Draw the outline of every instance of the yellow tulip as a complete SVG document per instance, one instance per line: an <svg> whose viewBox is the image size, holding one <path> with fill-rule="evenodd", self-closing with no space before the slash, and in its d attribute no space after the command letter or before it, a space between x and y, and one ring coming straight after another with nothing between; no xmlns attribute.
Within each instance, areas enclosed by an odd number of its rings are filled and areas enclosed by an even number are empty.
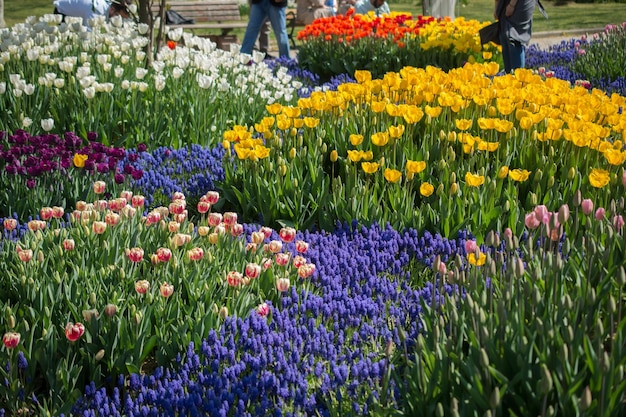
<svg viewBox="0 0 626 417"><path fill-rule="evenodd" d="M396 126L389 126L388 131L388 133L391 138L399 138L403 134L405 130L405 126L403 125L400 125Z"/></svg>
<svg viewBox="0 0 626 417"><path fill-rule="evenodd" d="M279 103L274 103L270 105L266 105L266 110L271 114L275 115L281 112L282 108L282 105Z"/></svg>
<svg viewBox="0 0 626 417"><path fill-rule="evenodd" d="M498 177L499 179L503 179L506 178L509 172L509 167L507 166L503 166L499 169L498 173Z"/></svg>
<svg viewBox="0 0 626 417"><path fill-rule="evenodd" d="M313 128L317 126L319 124L320 120L316 118L310 117L305 117L304 120L304 124L309 128Z"/></svg>
<svg viewBox="0 0 626 417"><path fill-rule="evenodd" d="M473 174L469 172L467 172L465 176L465 181L468 186L477 187L483 184L484 182L484 176L478 175Z"/></svg>
<svg viewBox="0 0 626 417"><path fill-rule="evenodd" d="M510 178L515 181L519 182L523 182L527 180L528 179L531 172L527 170L521 169L517 168L519 169L514 169L509 171L508 174L509 178Z"/></svg>
<svg viewBox="0 0 626 417"><path fill-rule="evenodd" d="M426 162L422 161L417 161L407 160L406 165L406 169L407 173L409 173L414 174L422 172L426 167Z"/></svg>
<svg viewBox="0 0 626 417"><path fill-rule="evenodd" d="M371 142L375 145L381 147L386 145L389 141L389 134L385 132L377 132L371 136Z"/></svg>
<svg viewBox="0 0 626 417"><path fill-rule="evenodd" d="M338 157L338 152L336 150L332 150L330 154L330 161L334 163L335 162L337 161Z"/></svg>
<svg viewBox="0 0 626 417"><path fill-rule="evenodd" d="M482 266L485 264L486 260L486 256L484 253L480 252L478 258L476 258L476 253L472 252L467 255L469 263L476 266Z"/></svg>
<svg viewBox="0 0 626 417"><path fill-rule="evenodd" d="M428 197L433 194L434 190L434 186L432 184L425 182L427 183L422 183L420 186L420 194L425 197Z"/></svg>
<svg viewBox="0 0 626 417"><path fill-rule="evenodd" d="M349 139L350 143L354 146L356 146L360 145L363 141L363 135L357 134L351 134L349 137Z"/></svg>
<svg viewBox="0 0 626 417"><path fill-rule="evenodd" d="M80 154L76 153L75 155L74 153L73 162L75 167L79 168L83 168L85 165L86 160L88 159L88 155Z"/></svg>
<svg viewBox="0 0 626 417"><path fill-rule="evenodd" d="M402 179L402 175L400 171L394 169L386 168L384 172L384 176L387 181L392 183L396 183L400 181Z"/></svg>
<svg viewBox="0 0 626 417"><path fill-rule="evenodd" d="M372 73L366 70L356 70L354 74L355 79L358 83L363 84L371 81L372 79Z"/></svg>
<svg viewBox="0 0 626 417"><path fill-rule="evenodd" d="M608 171L601 169L594 168L589 175L589 179L591 186L598 188L602 188L608 184L610 179L610 175Z"/></svg>
<svg viewBox="0 0 626 417"><path fill-rule="evenodd" d="M370 174L375 173L378 169L379 168L379 164L375 162L362 162L361 164L362 170L368 174Z"/></svg>
<svg viewBox="0 0 626 417"><path fill-rule="evenodd" d="M360 161L362 157L362 151L354 150L348 150L348 158L350 161L355 162L355 163Z"/></svg>
<svg viewBox="0 0 626 417"><path fill-rule="evenodd" d="M470 129L474 121L471 119L456 119L455 122L457 129L464 131Z"/></svg>

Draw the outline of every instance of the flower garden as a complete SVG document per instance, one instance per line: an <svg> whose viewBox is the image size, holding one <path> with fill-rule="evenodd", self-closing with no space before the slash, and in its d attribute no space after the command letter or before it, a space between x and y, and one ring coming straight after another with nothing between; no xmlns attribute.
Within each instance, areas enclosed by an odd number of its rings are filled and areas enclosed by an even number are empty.
<svg viewBox="0 0 626 417"><path fill-rule="evenodd" d="M626 353L624 211L626 136L626 25L608 26L605 32L540 50L532 45L527 52L528 68L503 75L497 46L479 44L477 30L490 22L449 21L395 13L387 19L351 15L319 20L301 30L298 60L263 61L261 55L218 50L208 39L172 29L167 46L154 54L146 50L148 27L120 21L96 22L90 32L70 17L64 24L49 14L0 31L0 223L0 288L0 415L155 416L433 415L438 416L554 415L617 416L626 415Z"/></svg>

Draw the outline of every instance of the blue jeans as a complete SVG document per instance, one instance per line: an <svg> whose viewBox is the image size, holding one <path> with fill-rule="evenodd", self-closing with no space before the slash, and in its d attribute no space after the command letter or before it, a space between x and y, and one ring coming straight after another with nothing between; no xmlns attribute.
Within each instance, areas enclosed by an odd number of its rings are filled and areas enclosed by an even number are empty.
<svg viewBox="0 0 626 417"><path fill-rule="evenodd" d="M503 59L506 73L509 73L518 68L525 68L525 46L519 42L511 40L507 36L506 31L501 30L500 35L500 40L501 42Z"/></svg>
<svg viewBox="0 0 626 417"><path fill-rule="evenodd" d="M290 49L286 26L286 7L278 7L271 5L269 0L261 0L261 2L251 4L249 20L243 40L241 48L242 53L252 54L252 50L257 39L264 21L268 17L272 27L277 41L280 57L290 57Z"/></svg>

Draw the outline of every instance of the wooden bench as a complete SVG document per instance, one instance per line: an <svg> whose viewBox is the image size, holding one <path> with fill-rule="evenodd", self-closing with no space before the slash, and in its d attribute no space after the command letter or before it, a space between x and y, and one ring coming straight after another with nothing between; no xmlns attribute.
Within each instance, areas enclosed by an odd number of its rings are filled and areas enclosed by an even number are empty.
<svg viewBox="0 0 626 417"><path fill-rule="evenodd" d="M287 10L286 15L286 26L288 34L289 41L291 42L293 48L297 50L296 41L297 34L293 34L297 28L306 26L304 22L298 19L296 10L291 10Z"/></svg>
<svg viewBox="0 0 626 417"><path fill-rule="evenodd" d="M217 29L221 31L219 35L215 36L208 36L218 40L218 47L225 49L223 44L226 39L236 42L236 36L228 34L234 29L247 28L248 21L243 21L241 17L238 0L168 0L166 4L167 10L171 10L176 12L185 18L193 20L193 24L168 24L168 28L183 28L191 31L207 29ZM159 0L152 1L151 11L154 17L159 16L160 8Z"/></svg>

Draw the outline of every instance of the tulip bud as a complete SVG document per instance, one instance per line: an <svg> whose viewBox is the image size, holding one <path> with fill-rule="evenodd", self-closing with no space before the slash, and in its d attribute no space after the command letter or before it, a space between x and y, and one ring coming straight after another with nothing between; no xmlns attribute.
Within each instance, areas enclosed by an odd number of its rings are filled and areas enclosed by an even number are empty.
<svg viewBox="0 0 626 417"><path fill-rule="evenodd" d="M89 300L91 305L94 306L95 306L97 299L96 301L96 296L95 292L91 292L90 295Z"/></svg>
<svg viewBox="0 0 626 417"><path fill-rule="evenodd" d="M8 319L8 325L9 329L14 329L16 324L14 315L11 314Z"/></svg>
<svg viewBox="0 0 626 417"><path fill-rule="evenodd" d="M542 395L546 395L552 390L553 386L553 380L551 374L549 370L545 364L541 364L541 371L540 388Z"/></svg>
<svg viewBox="0 0 626 417"><path fill-rule="evenodd" d="M592 400L591 390L590 390L589 386L586 386L580 399L580 407L582 411L585 411L591 406Z"/></svg>
<svg viewBox="0 0 626 417"><path fill-rule="evenodd" d="M441 196L442 195L444 191L444 187L443 184L439 184L438 189L437 187L436 194L437 196Z"/></svg>
<svg viewBox="0 0 626 417"><path fill-rule="evenodd" d="M105 353L104 349L101 349L96 353L95 357L95 361L97 362L103 359Z"/></svg>
<svg viewBox="0 0 626 417"><path fill-rule="evenodd" d="M219 311L219 317L222 319L224 319L228 317L229 311L228 313L228 309L226 306L222 306Z"/></svg>
<svg viewBox="0 0 626 417"><path fill-rule="evenodd" d="M534 176L534 181L536 182L540 182L542 178L542 174L543 174L541 169L537 169Z"/></svg>
<svg viewBox="0 0 626 417"><path fill-rule="evenodd" d="M336 150L332 150L330 154L330 161L334 163L335 162L337 161L338 157L338 152Z"/></svg>
<svg viewBox="0 0 626 417"><path fill-rule="evenodd" d="M482 368L487 368L489 365L489 358L484 348L481 348L480 352L479 361L480 364Z"/></svg>
<svg viewBox="0 0 626 417"><path fill-rule="evenodd" d="M531 192L530 195L530 202L532 206L536 206L537 204L537 195L535 193Z"/></svg>
<svg viewBox="0 0 626 417"><path fill-rule="evenodd" d="M458 190L458 184L455 182L453 182L450 187L449 195L450 194L452 196L456 194Z"/></svg>
<svg viewBox="0 0 626 417"><path fill-rule="evenodd" d="M500 394L499 387L496 386L492 392L490 398L489 403L491 408L493 409L497 408L500 403Z"/></svg>

